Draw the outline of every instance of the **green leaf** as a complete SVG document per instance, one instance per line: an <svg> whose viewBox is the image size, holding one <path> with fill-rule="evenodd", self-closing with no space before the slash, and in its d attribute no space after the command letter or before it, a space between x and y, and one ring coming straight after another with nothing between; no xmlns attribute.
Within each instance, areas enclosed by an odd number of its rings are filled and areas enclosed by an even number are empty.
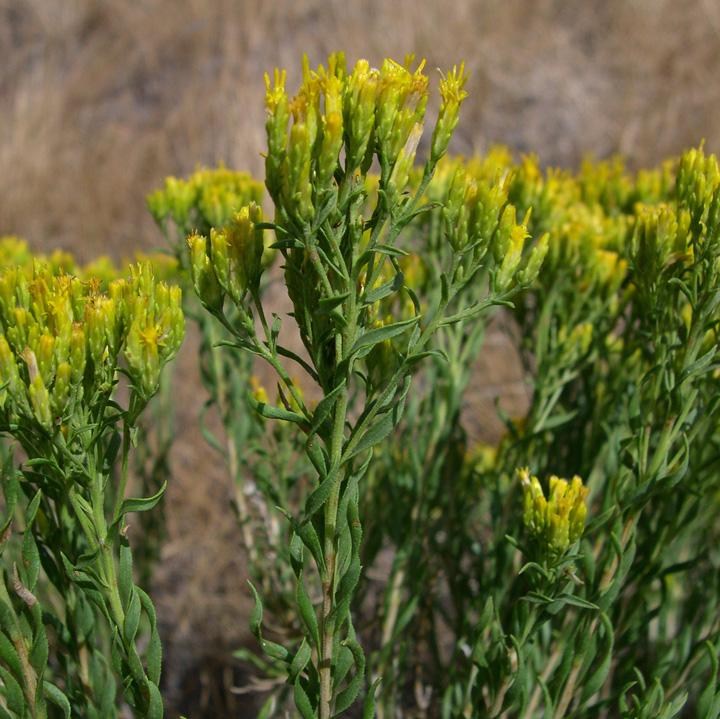
<svg viewBox="0 0 720 719"><path fill-rule="evenodd" d="M129 605L126 611L123 629L123 635L127 645L133 645L140 621L141 609L141 604L137 592L132 592Z"/></svg>
<svg viewBox="0 0 720 719"><path fill-rule="evenodd" d="M363 684L365 673L365 656L362 648L358 642L353 640L348 639L343 643L351 652L354 659L356 670L354 675L346 687L337 695L334 718L339 719L343 713L351 706L357 697Z"/></svg>
<svg viewBox="0 0 720 719"><path fill-rule="evenodd" d="M337 689L344 681L350 669L354 666L355 662L352 653L343 642L339 647L338 655L333 673L332 682L333 693L335 693Z"/></svg>
<svg viewBox="0 0 720 719"><path fill-rule="evenodd" d="M126 609L130 601L133 591L133 570L132 551L126 537L122 537L120 542L119 557L118 587L123 608Z"/></svg>
<svg viewBox="0 0 720 719"><path fill-rule="evenodd" d="M312 435L316 434L329 415L332 409L336 404L341 393L345 387L346 381L344 378L341 383L322 399L317 405L313 414L311 429L309 434Z"/></svg>
<svg viewBox="0 0 720 719"><path fill-rule="evenodd" d="M311 434L305 443L305 452L319 476L321 482L324 482L327 477L329 468L328 465L329 459L324 447L316 434Z"/></svg>
<svg viewBox="0 0 720 719"><path fill-rule="evenodd" d="M339 632L345 620L354 589L360 577L361 566L358 551L355 549L348 568L339 581L335 599L336 605L330 613L327 622L335 621L335 632Z"/></svg>
<svg viewBox="0 0 720 719"><path fill-rule="evenodd" d="M2 487L5 500L5 518L0 529L0 537L4 535L13 518L19 483L18 474L15 469L12 451L9 451L3 463L2 474Z"/></svg>
<svg viewBox="0 0 720 719"><path fill-rule="evenodd" d="M336 480L332 471L330 471L327 476L307 498L304 509L304 515L300 524L306 524L324 504L329 496L333 487L333 484Z"/></svg>
<svg viewBox="0 0 720 719"><path fill-rule="evenodd" d="M404 257L409 256L408 252L399 248L385 244L376 244L370 249L365 250L360 256L357 261L355 267L360 269L369 263L372 258L377 254L393 257Z"/></svg>
<svg viewBox="0 0 720 719"><path fill-rule="evenodd" d="M550 416L549 418L534 428L533 436L545 431L552 429L555 429L571 421L578 413L577 409L570 411Z"/></svg>
<svg viewBox="0 0 720 719"><path fill-rule="evenodd" d="M580 597L573 595L564 593L559 595L555 598L554 602L562 602L560 603L586 609L597 610L600 608L591 602Z"/></svg>
<svg viewBox="0 0 720 719"><path fill-rule="evenodd" d="M275 349L279 355L291 359L300 365L316 383L320 383L317 373L311 365L298 355L290 350L279 345L277 345Z"/></svg>
<svg viewBox="0 0 720 719"><path fill-rule="evenodd" d="M682 372L675 386L677 387L695 374L701 374L706 370L715 369L715 366L710 367L710 364L717 351L717 346L713 346L707 353L693 363Z"/></svg>
<svg viewBox="0 0 720 719"><path fill-rule="evenodd" d="M314 644L319 650L320 646L320 640L319 627L316 613L302 579L302 573L298 576L297 593L298 608L302 619L309 632Z"/></svg>
<svg viewBox="0 0 720 719"><path fill-rule="evenodd" d="M450 362L449 358L446 352L439 348L435 348L424 351L406 357L405 364L408 368L426 358L432 356L437 357L449 364Z"/></svg>
<svg viewBox="0 0 720 719"><path fill-rule="evenodd" d="M324 555L316 529L312 521L309 521L304 523L294 524L294 529L301 538L304 544L310 550L323 582L327 577L327 571L324 559Z"/></svg>
<svg viewBox="0 0 720 719"><path fill-rule="evenodd" d="M64 715L65 719L69 719L71 715L71 708L70 703L67 697L58 687L46 680L43 683L43 691L48 700L60 708Z"/></svg>
<svg viewBox="0 0 720 719"><path fill-rule="evenodd" d="M25 702L21 686L5 667L0 665L0 676L3 686L1 690L5 698L8 709L20 717L25 717L26 713L24 710Z"/></svg>
<svg viewBox="0 0 720 719"><path fill-rule="evenodd" d="M0 659L7 665L14 676L22 676L22 667L20 659L13 644L8 638L5 633L0 632Z"/></svg>
<svg viewBox="0 0 720 719"><path fill-rule="evenodd" d="M365 292L361 299L363 306L371 305L397 291L404 285L404 274L399 271L392 278L378 287Z"/></svg>
<svg viewBox="0 0 720 719"><path fill-rule="evenodd" d="M254 410L263 417L270 419L278 419L291 422L298 424L305 424L306 420L303 416L295 412L273 406L259 401L248 391L247 396L248 402L252 408Z"/></svg>
<svg viewBox="0 0 720 719"><path fill-rule="evenodd" d="M375 693L382 678L378 677L370 687L363 703L362 719L374 719L376 714L375 709Z"/></svg>
<svg viewBox="0 0 720 719"><path fill-rule="evenodd" d="M30 459L23 462L23 467L35 467L39 466L44 467L50 467L55 470L60 470L59 466L55 460L49 458L39 457L37 458Z"/></svg>
<svg viewBox="0 0 720 719"><path fill-rule="evenodd" d="M343 304L350 295L349 291L334 296L320 299L316 308L313 308L315 315L323 315L328 314L335 308Z"/></svg>
<svg viewBox="0 0 720 719"><path fill-rule="evenodd" d="M601 688L607 677L612 664L614 641L614 630L611 622L608 616L602 611L599 616L602 625L604 629L601 649L595 651L596 657L601 657L599 665L592 675L583 681L583 687L581 695L580 702L584 703L594 696Z"/></svg>
<svg viewBox="0 0 720 719"><path fill-rule="evenodd" d="M369 353L373 347L382 342L398 335L416 325L419 321L420 317L415 317L405 320L381 327L372 329L364 333L355 343L349 354L350 357L362 357Z"/></svg>
<svg viewBox="0 0 720 719"><path fill-rule="evenodd" d="M115 430L112 434L104 454L102 464L102 473L107 476L112 470L120 448L122 443L121 435L119 431Z"/></svg>
<svg viewBox="0 0 720 719"><path fill-rule="evenodd" d="M29 526L34 520L39 507L40 502L42 497L42 493L39 489L34 496L27 509L25 513L26 523Z"/></svg>
<svg viewBox="0 0 720 719"><path fill-rule="evenodd" d="M250 628L252 633L258 640L264 652L273 658L288 663L292 662L293 655L286 649L278 644L263 638L261 628L263 610L262 609L262 602L258 593L253 584L248 580L249 585L255 601L255 605L250 617Z"/></svg>
<svg viewBox="0 0 720 719"><path fill-rule="evenodd" d="M294 698L295 704L300 713L302 719L315 719L315 712L308 696L301 684L299 677L294 684Z"/></svg>
<svg viewBox="0 0 720 719"><path fill-rule="evenodd" d="M40 558L38 548L30 523L29 522L23 535L22 546L22 554L23 564L25 568L25 574L27 578L27 588L32 592L35 588L39 576L40 568Z"/></svg>
<svg viewBox="0 0 720 719"><path fill-rule="evenodd" d="M33 640L29 655L30 662L39 677L42 675L47 665L49 652L49 644L45 626L43 622L43 612L40 603L35 603L31 609L33 617Z"/></svg>
<svg viewBox="0 0 720 719"><path fill-rule="evenodd" d="M157 631L157 623L155 610L149 595L139 587L135 587L135 590L140 599L143 608L149 620L150 624L151 635L145 657L148 677L153 684L159 685L161 673L162 651L160 637Z"/></svg>
<svg viewBox="0 0 720 719"><path fill-rule="evenodd" d="M148 707L147 719L162 719L163 715L163 703L161 694L157 685L152 682L148 682L148 688L150 696L149 709Z"/></svg>
<svg viewBox="0 0 720 719"><path fill-rule="evenodd" d="M513 681L505 697L503 706L509 708L514 702L518 695L524 694L526 687L526 683L527 667L524 654L518 641L513 635L509 635L509 640L515 651L517 659L517 667Z"/></svg>
<svg viewBox="0 0 720 719"><path fill-rule="evenodd" d="M291 663L289 670L289 679L291 683L295 683L304 669L311 657L312 651L306 637L303 637L301 644Z"/></svg>
<svg viewBox="0 0 720 719"><path fill-rule="evenodd" d="M338 193L337 186L334 186L324 193L319 199L319 206L316 210L316 215L313 222L313 227L316 232L329 216L332 211L337 207Z"/></svg>
<svg viewBox="0 0 720 719"><path fill-rule="evenodd" d="M359 454L368 450L386 438L398 424L402 418L405 404L405 399L411 383L407 382L405 387L393 407L388 411L366 431L349 454L343 456L343 463Z"/></svg>
<svg viewBox="0 0 720 719"><path fill-rule="evenodd" d="M102 551L102 547L95 548L95 550L81 554L77 559L74 566L77 569L82 569L86 567L92 566L100 555Z"/></svg>
<svg viewBox="0 0 720 719"><path fill-rule="evenodd" d="M128 513L149 511L149 510L156 506L162 497L167 485L167 481L165 481L157 493L151 497L145 498L128 498L123 501L121 506L120 515L124 515Z"/></svg>
<svg viewBox="0 0 720 719"><path fill-rule="evenodd" d="M698 701L696 715L697 719L716 719L720 713L720 692L717 685L718 665L718 655L717 651L710 641L706 641L705 645L711 666L711 670L707 685L703 691Z"/></svg>

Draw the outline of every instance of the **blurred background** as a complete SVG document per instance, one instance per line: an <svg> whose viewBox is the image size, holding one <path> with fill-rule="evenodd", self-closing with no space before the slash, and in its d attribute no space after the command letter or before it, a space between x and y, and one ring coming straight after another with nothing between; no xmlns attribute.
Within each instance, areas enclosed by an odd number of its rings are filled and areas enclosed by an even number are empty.
<svg viewBox="0 0 720 719"><path fill-rule="evenodd" d="M704 139L707 152L720 150L720 0L390 0L133 0L0 0L0 234L18 234L39 252L63 247L85 262L103 253L118 257L155 247L163 241L145 208L145 196L159 187L167 175L188 175L198 164L261 172L264 143L264 73L286 67L290 95L298 86L303 52L315 68L333 51L344 50L350 67L361 56L378 66L385 56L401 61L408 52L426 60L429 74L463 61L470 72L467 98L451 151L468 155L503 142L519 153L536 152L543 164L575 168L588 153L599 159L622 153L631 169L655 165ZM197 416L204 399L192 383L178 382L177 397L180 415L174 460L175 476L165 499L170 532L151 588L163 626L166 694L173 709L194 717L252 716L251 706L227 690L244 680L229 654L247 639L248 607L238 529L228 502L231 492L216 460L198 437ZM481 435L497 432L491 403L496 394L522 403L523 385L516 364L492 360L508 351L501 332L488 338L490 348L473 412ZM189 337L180 360L180 376L192 376L198 339Z"/></svg>

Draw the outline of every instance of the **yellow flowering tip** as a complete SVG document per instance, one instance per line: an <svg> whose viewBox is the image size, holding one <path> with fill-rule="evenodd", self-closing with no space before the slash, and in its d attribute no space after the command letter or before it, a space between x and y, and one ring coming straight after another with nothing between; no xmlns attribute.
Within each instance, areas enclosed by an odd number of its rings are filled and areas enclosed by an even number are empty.
<svg viewBox="0 0 720 719"><path fill-rule="evenodd" d="M463 89L469 77L469 73L465 73L465 64L463 61L458 69L458 65L454 65L452 70L445 75L438 67L438 72L441 76L440 89L441 96L445 105L459 104L467 97L467 93Z"/></svg>
<svg viewBox="0 0 720 719"><path fill-rule="evenodd" d="M531 483L531 479L528 467L516 469L516 475L520 482L524 490L530 487Z"/></svg>
<svg viewBox="0 0 720 719"><path fill-rule="evenodd" d="M224 291L219 282L207 253L207 238L196 233L192 233L187 239L190 252L190 259L191 277L195 293L204 305L214 310L222 309L224 297Z"/></svg>
<svg viewBox="0 0 720 719"><path fill-rule="evenodd" d="M271 109L270 105L275 104L280 100L285 93L286 71L284 70L280 71L279 68L275 68L272 83L268 74L266 72L264 77L266 86L266 101L268 104L268 109Z"/></svg>
<svg viewBox="0 0 720 719"><path fill-rule="evenodd" d="M458 123L460 106L467 95L463 88L467 81L468 75L464 73L464 63L462 63L459 70L455 65L452 71L445 75L438 69L441 77L440 86L442 101L437 122L433 133L431 145L431 161L436 162L445 154L452 135Z"/></svg>
<svg viewBox="0 0 720 719"><path fill-rule="evenodd" d="M586 501L589 491L577 475L570 481L554 476L549 479L548 497L545 496L537 477L531 477L528 468L516 470L517 476L522 485L524 494L523 509L523 522L527 531L540 552L541 558L555 561L573 544L582 537L587 511Z"/></svg>
<svg viewBox="0 0 720 719"><path fill-rule="evenodd" d="M501 292L509 288L513 280L513 276L521 260L525 241L529 236L524 226L517 225L511 229L509 246L506 251L501 264L500 268L497 273L495 282L497 290Z"/></svg>
<svg viewBox="0 0 720 719"><path fill-rule="evenodd" d="M317 165L318 183L322 186L328 186L330 183L338 166L338 160L343 141L343 121L342 114L339 110L334 110L325 116L323 138Z"/></svg>

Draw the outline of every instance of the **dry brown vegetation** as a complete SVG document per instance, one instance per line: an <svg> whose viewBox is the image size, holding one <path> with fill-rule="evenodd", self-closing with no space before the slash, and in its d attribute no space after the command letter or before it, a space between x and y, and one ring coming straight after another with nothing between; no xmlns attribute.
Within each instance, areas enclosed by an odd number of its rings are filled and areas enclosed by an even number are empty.
<svg viewBox="0 0 720 719"><path fill-rule="evenodd" d="M469 96L452 149L467 154L501 141L522 152L535 151L544 163L575 166L588 151L600 158L622 152L632 167L655 164L704 138L711 153L720 150L720 1L714 0L586 0L582 2L547 0L365 0L359 3L342 0L133 0L0 0L0 233L24 235L38 251L64 247L84 261L104 252L117 256L161 242L144 207L144 197L169 174L187 174L197 165L224 161L232 168L260 171L264 145L263 74L277 66L289 69L288 89L297 86L302 52L316 65L337 49L344 49L350 63L362 55L377 65L385 55L399 59L413 51L431 67L445 68L464 59L470 71ZM167 498L169 534L153 590L164 623L167 694L172 707L192 716L242 716L251 711L224 690L238 680L226 656L246 636L247 604L243 598L242 557L224 476L198 438L195 419L204 398L192 383L180 382L177 396L182 410L174 459L176 474ZM508 371L504 361L485 361L473 415L480 431L492 434L492 397L499 392L521 401L523 389L516 376L498 375L497 365ZM195 340L190 336L181 359L181 377L192 376ZM496 357L509 351L500 334L491 339Z"/></svg>

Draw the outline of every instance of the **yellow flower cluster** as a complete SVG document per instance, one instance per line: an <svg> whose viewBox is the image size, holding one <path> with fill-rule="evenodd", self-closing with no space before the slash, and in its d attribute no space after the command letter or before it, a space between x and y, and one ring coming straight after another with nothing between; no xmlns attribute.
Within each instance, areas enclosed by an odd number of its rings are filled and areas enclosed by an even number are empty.
<svg viewBox="0 0 720 719"><path fill-rule="evenodd" d="M256 225L262 222L262 209L252 202L234 213L232 220L219 229L211 228L209 238L194 232L188 238L192 280L195 291L202 303L211 310L221 311L226 294L239 307L249 290L252 294L257 292L263 271L264 233L262 229L256 229Z"/></svg>
<svg viewBox="0 0 720 719"><path fill-rule="evenodd" d="M171 219L185 235L192 230L196 230L202 234L207 234L211 227L221 227L232 219L234 212L250 202L262 203L264 196L264 186L248 173L233 171L220 164L217 169L199 168L188 179L166 178L164 190L158 190L147 198L148 207L156 222L161 225Z"/></svg>
<svg viewBox="0 0 720 719"><path fill-rule="evenodd" d="M179 288L155 281L151 265L143 262L132 268L130 278L111 281L108 293L100 292L100 279L83 280L62 271L56 273L50 265L36 262L29 278L21 267L9 268L0 273L0 383L3 387L0 402L5 420L13 423L30 421L48 432L55 432L74 416L82 424L81 402L92 402L98 392L110 394L120 356L123 351L131 381L138 395L145 401L156 391L162 366L176 354L185 333Z"/></svg>
<svg viewBox="0 0 720 719"><path fill-rule="evenodd" d="M567 549L580 539L584 529L587 510L586 501L589 491L578 476L569 481L554 476L549 479L549 494L546 498L537 477L531 477L528 468L516 470L524 492L523 519L526 529L539 549L541 557L554 561L563 555Z"/></svg>
<svg viewBox="0 0 720 719"><path fill-rule="evenodd" d="M338 165L341 148L345 146L345 171L349 175L359 169L364 175L369 169L374 157L378 159L391 203L399 196L408 181L422 132L428 96L428 78L422 72L424 63L411 73L412 56L407 57L403 65L386 59L380 68L371 68L366 60L360 59L348 76L344 54L330 55L327 69L322 66L315 72L310 71L306 57L303 66L303 83L297 95L290 99L285 90L285 73L275 72L273 80L266 76L266 95L268 150L266 161L266 184L274 200L281 200L281 204L295 221L310 222L314 216L323 191L330 187ZM439 117L431 142L431 159L436 162L444 153L457 122L460 106L466 94L463 89L467 77L462 66L441 77L440 88L442 99Z"/></svg>
<svg viewBox="0 0 720 719"><path fill-rule="evenodd" d="M0 267L21 267L30 280L35 272L35 264L47 265L55 276L62 273L74 276L84 281L100 279L100 289L106 290L111 282L123 276L127 270L121 270L120 267L126 268L133 263L151 263L155 280L163 280L170 283L180 280L180 272L177 259L166 253L158 252L148 253L136 252L133 259L126 259L118 264L105 254L84 265L78 264L74 256L68 252L59 249L48 255L31 251L26 240L13 236L0 236Z"/></svg>

